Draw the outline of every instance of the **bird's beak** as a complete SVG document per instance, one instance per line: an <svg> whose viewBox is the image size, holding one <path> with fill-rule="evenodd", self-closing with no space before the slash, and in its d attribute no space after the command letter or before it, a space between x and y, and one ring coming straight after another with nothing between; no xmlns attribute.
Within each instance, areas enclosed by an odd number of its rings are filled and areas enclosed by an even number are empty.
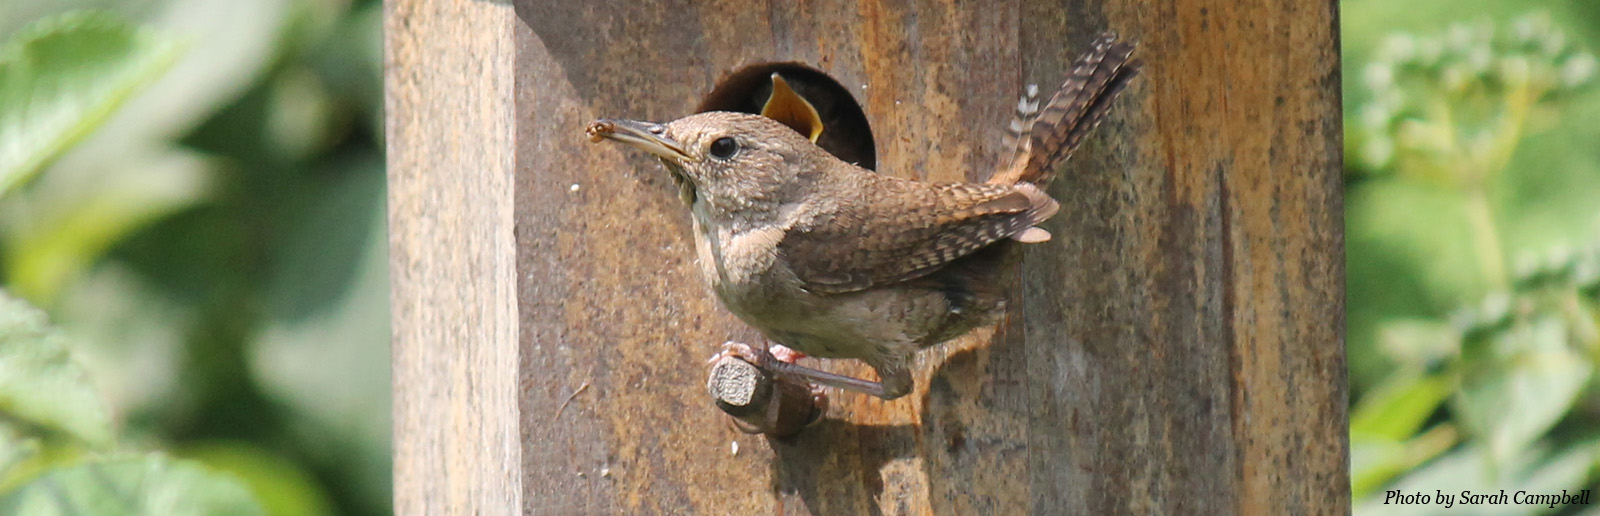
<svg viewBox="0 0 1600 516"><path fill-rule="evenodd" d="M666 126L661 124L619 119L600 119L590 124L585 132L593 143L605 138L620 142L651 153L671 162L685 162L690 160L690 156L683 149L681 144L666 136Z"/></svg>

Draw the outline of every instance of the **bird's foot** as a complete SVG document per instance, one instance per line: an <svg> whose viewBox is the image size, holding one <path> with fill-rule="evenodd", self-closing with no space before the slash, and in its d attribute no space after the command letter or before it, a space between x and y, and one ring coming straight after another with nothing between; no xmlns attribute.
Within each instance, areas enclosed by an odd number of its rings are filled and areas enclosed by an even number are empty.
<svg viewBox="0 0 1600 516"><path fill-rule="evenodd" d="M708 359L707 364L714 364L727 357L735 357L765 370L769 369L765 366L779 359L765 348L758 348L744 343L733 341L726 341L719 352Z"/></svg>
<svg viewBox="0 0 1600 516"><path fill-rule="evenodd" d="M807 355L799 351L780 344L775 343L770 346L769 351L773 357L782 362L793 364L799 360L807 357Z"/></svg>
<svg viewBox="0 0 1600 516"><path fill-rule="evenodd" d="M711 358L712 368L707 387L719 408L729 415L734 426L744 433L762 433L779 439L795 435L805 426L819 419L826 412L828 400L821 388L806 381L803 377L776 373L786 367L799 367L777 359L765 349L728 341L719 353Z"/></svg>
<svg viewBox="0 0 1600 516"><path fill-rule="evenodd" d="M765 373L781 375L801 379L807 382L861 393L887 400L895 399L905 394L908 389L897 389L891 393L882 382L868 381L795 364L793 361L806 355L774 343L774 351L782 350L783 356L775 356L774 352L734 341L724 343L721 351L707 362L714 363L730 356L738 358L755 366Z"/></svg>

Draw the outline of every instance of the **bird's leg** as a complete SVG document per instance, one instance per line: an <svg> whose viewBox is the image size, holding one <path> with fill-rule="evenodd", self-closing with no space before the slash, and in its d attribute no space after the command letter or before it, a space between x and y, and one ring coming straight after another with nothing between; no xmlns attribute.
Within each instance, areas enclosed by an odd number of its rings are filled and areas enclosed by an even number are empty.
<svg viewBox="0 0 1600 516"><path fill-rule="evenodd" d="M814 369L781 360L766 349L759 349L743 343L730 341L724 344L721 352L712 358L713 362L725 356L736 356L766 371L805 379L813 383L866 394L888 400L900 397L910 392L912 384L909 372L899 368L887 370L879 368L880 376L887 382L874 382Z"/></svg>

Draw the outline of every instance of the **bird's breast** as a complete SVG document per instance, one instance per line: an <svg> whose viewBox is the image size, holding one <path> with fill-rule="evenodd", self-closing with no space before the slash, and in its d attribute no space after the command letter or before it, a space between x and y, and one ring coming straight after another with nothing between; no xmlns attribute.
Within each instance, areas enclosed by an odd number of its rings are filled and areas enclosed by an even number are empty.
<svg viewBox="0 0 1600 516"><path fill-rule="evenodd" d="M792 273L781 267L777 247L783 236L782 228L767 226L736 231L707 219L702 210L696 210L694 223L695 229L697 261L703 275L726 307L741 317L759 312L771 304L787 304L788 290L796 288Z"/></svg>

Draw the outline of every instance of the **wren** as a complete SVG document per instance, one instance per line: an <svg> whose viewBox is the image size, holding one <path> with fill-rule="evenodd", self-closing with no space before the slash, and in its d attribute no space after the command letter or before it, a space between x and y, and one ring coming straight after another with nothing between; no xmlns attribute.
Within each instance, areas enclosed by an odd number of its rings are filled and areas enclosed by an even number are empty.
<svg viewBox="0 0 1600 516"><path fill-rule="evenodd" d="M813 143L820 129L759 115L733 112L703 112L662 124L614 119L600 119L587 127L590 140L611 139L659 156L691 213L698 266L723 306L780 346L773 351L730 341L722 350L767 370L890 400L912 392L911 364L917 351L955 338L994 320L1002 313L1021 245L1046 241L1051 234L1037 226L1057 212L1059 204L1044 191L1056 169L1109 112L1112 102L1139 71L1140 61L1130 59L1135 46L1107 32L1075 63L1064 85L1041 109L1025 95L1010 130L1008 158L985 183L923 182L879 174L840 160ZM874 382L813 369L791 362L801 356L859 359L874 368L881 380ZM779 109L803 118L805 109Z"/></svg>

